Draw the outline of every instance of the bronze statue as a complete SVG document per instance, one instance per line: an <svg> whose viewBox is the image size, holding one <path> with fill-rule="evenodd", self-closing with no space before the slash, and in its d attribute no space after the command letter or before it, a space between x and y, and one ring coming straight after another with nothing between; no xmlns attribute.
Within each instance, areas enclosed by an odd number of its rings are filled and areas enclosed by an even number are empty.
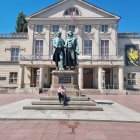
<svg viewBox="0 0 140 140"><path fill-rule="evenodd" d="M56 35L56 36L53 40L52 44L53 48L53 61L55 62L56 66L56 70L64 70L65 60L65 54L64 47L65 43L63 39L61 37L61 32L57 32Z"/></svg>
<svg viewBox="0 0 140 140"><path fill-rule="evenodd" d="M67 34L67 38L65 43L66 53L66 66L68 66L68 69L71 70L73 66L73 69L75 69L75 67L77 64L77 55L79 55L79 49L78 45L77 40L74 36L73 38L73 32L71 31L70 30Z"/></svg>

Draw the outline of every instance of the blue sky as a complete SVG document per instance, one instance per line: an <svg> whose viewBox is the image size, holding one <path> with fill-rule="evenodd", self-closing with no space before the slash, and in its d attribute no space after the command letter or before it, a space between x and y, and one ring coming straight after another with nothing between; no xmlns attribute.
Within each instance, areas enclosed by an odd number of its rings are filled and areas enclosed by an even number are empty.
<svg viewBox="0 0 140 140"><path fill-rule="evenodd" d="M26 15L31 15L31 14L40 10L59 1L60 0L0 0L0 35L1 33L5 34L15 32L16 20L17 17L19 13L23 11ZM119 32L140 32L140 0L84 0L91 3L110 12L120 16L121 18L118 29Z"/></svg>

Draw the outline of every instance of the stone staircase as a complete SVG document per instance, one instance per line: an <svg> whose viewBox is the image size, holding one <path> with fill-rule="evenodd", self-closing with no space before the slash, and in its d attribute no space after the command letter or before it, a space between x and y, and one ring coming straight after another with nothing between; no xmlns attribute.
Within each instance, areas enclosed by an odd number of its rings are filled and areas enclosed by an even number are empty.
<svg viewBox="0 0 140 140"><path fill-rule="evenodd" d="M32 105L28 106L24 106L23 109L26 110L76 110L93 111L103 111L103 109L99 106L95 102L91 100L87 97L70 97L70 101L69 101L67 106L63 106L63 104L60 104L58 100L58 97L56 96L47 96L45 97L41 97L39 101L34 101L33 100Z"/></svg>

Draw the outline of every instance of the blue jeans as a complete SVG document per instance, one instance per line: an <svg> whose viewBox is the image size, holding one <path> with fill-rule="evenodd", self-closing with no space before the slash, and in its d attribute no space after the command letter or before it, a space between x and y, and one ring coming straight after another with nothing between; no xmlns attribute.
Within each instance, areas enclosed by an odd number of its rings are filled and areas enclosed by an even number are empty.
<svg viewBox="0 0 140 140"><path fill-rule="evenodd" d="M63 105L66 105L67 104L66 99L66 95L64 94L63 96L59 91L58 95L60 104L62 100L63 101Z"/></svg>

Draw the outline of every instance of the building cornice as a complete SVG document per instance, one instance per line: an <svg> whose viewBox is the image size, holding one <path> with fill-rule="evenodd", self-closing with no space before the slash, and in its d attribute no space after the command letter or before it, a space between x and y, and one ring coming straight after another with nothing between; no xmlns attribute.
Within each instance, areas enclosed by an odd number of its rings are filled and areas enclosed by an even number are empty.
<svg viewBox="0 0 140 140"><path fill-rule="evenodd" d="M122 38L122 39L126 38L133 39L139 39L140 37L140 33L130 32L121 32L123 33L120 32L116 35L118 35L118 38Z"/></svg>
<svg viewBox="0 0 140 140"><path fill-rule="evenodd" d="M49 6L49 7L43 9L38 12L34 13L31 15L26 17L26 20L28 20L34 16L35 16L43 12L45 12L45 11L57 6L61 4L66 1L68 0L63 0L61 1L60 1L54 4Z"/></svg>
<svg viewBox="0 0 140 140"><path fill-rule="evenodd" d="M83 0L78 0L81 2L87 5L100 11L102 11L102 12L114 17L118 20L120 19L120 16L118 16L114 14L103 9L88 2Z"/></svg>
<svg viewBox="0 0 140 140"><path fill-rule="evenodd" d="M59 21L65 21L63 20L68 21L71 19L67 17L62 17L60 18L31 18L30 21L56 21L54 20ZM96 18L92 17L77 17L76 20L113 20L111 19L118 20L115 18L109 18L95 17Z"/></svg>

